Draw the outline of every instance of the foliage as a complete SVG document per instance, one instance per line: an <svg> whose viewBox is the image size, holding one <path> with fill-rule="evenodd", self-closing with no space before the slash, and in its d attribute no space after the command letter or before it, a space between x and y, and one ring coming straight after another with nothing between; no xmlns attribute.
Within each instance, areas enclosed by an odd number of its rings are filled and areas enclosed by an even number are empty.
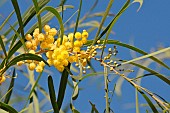
<svg viewBox="0 0 170 113"><path fill-rule="evenodd" d="M65 5L66 0L61 0L61 3L57 7L47 6L50 0L32 0L33 4L23 15L17 0L11 0L14 9L4 21L0 27L2 30L6 25L10 26L0 36L1 53L0 76L0 82L2 87L8 80L5 79L11 78L8 90L5 90L1 98L0 108L8 112L38 112L52 112L56 113L63 112L68 112L68 106L65 108L62 107L66 92L67 84L72 87L72 94L69 102L70 110L74 113L79 113L80 111L74 105L82 89L78 86L87 78L101 76L103 76L105 99L105 108L102 110L107 113L114 112L114 110L110 107L114 94L120 95L122 84L121 80L122 78L133 86L136 91L136 112L139 113L140 106L139 103L139 93L146 101L146 105L155 113L161 112L168 113L170 108L169 102L157 94L145 88L140 84L141 80L147 76L157 77L165 83L169 88L170 82L168 77L149 67L149 64L153 62L158 64L169 71L170 67L161 59L167 58L169 53L170 47L160 49L152 53L148 53L136 47L126 43L120 42L119 40L109 39L109 36L113 33L112 29L122 14L134 3L138 2L140 5L137 11L139 11L143 4L143 0L135 0L133 1L127 0L117 14L111 14L110 11L113 3L114 5L114 0L110 0L106 11L93 14L92 11L97 5L98 0L96 0L90 10L81 18L81 13L83 2L84 1L80 0L79 7L75 13L64 23L64 14L66 10L74 7L70 5ZM16 99L15 104L19 104L20 100L19 96L13 96L15 90L21 90L15 88L17 73L20 73L26 77L25 79L29 81L28 86L31 86L28 96L24 95L25 101L23 101L25 106L17 111L13 105L12 100ZM118 51L117 47L120 46L132 50L142 55L143 56L130 60L124 60L117 58ZM44 95L44 101L48 101L51 105L48 111L43 111L42 107L43 105L39 104L40 100L38 96L40 93ZM48 69L53 68L61 76L59 86L56 85L54 80ZM108 87L112 82L109 77L111 73L120 77L114 84L115 84L112 92ZM126 67L126 65L129 65L139 69L139 73L133 78L128 77L125 73L131 74L134 70ZM43 73L49 78L47 80L48 90L44 89L44 84L40 84L39 81ZM102 112L97 109L98 103L93 104L90 99L89 103L91 106L91 113L97 113ZM47 24L52 21L53 16L58 21L55 24L59 26L59 30ZM35 16L37 20L25 33L25 28ZM100 70L95 70L95 62L100 63L104 71L99 73ZM15 13L17 18L15 23L11 25L9 21ZM65 25L77 14L75 22L67 26ZM100 22L93 20L87 20L90 18L95 18L100 15L102 18ZM112 18L109 24L105 26L108 15ZM95 37L90 40L88 38L91 33L95 34ZM79 32L81 27L88 29ZM10 70L14 68L12 75L10 77ZM144 74L144 71L149 72L149 74ZM90 93L92 92L87 92L93 96L96 96ZM96 35L94 29L97 29ZM73 32L69 33L71 29ZM38 78L35 76L39 74ZM113 45L115 47L109 47ZM58 95L57 97L56 91Z"/></svg>

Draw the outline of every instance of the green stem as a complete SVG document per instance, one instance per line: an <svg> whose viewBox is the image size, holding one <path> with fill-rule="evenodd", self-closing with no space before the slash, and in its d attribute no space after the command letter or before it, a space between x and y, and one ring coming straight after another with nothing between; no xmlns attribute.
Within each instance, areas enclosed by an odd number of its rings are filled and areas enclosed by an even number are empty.
<svg viewBox="0 0 170 113"><path fill-rule="evenodd" d="M104 75L105 89L105 94L106 108L106 113L109 113L109 109L110 109L109 105L109 101L108 92L109 91L108 88L108 77L107 68L108 67L104 66Z"/></svg>

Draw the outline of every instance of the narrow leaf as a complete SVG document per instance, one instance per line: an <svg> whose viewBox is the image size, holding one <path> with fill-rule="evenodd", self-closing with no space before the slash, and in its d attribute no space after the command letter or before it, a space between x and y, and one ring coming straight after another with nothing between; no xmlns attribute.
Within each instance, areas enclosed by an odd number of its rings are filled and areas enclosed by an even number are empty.
<svg viewBox="0 0 170 113"><path fill-rule="evenodd" d="M15 72L15 68L14 68L11 81L9 86L8 91L9 91L5 98L4 103L8 104L12 93L15 79L16 73Z"/></svg>
<svg viewBox="0 0 170 113"><path fill-rule="evenodd" d="M71 102L70 107L72 111L72 113L80 113L77 109L76 110L74 106Z"/></svg>
<svg viewBox="0 0 170 113"><path fill-rule="evenodd" d="M140 60L144 59L145 58L146 58L159 54L170 50L170 47L166 48L160 50L146 55L136 58L133 59L123 63L122 65L126 64ZM170 68L169 67L169 69L170 69Z"/></svg>
<svg viewBox="0 0 170 113"><path fill-rule="evenodd" d="M42 75L42 72L41 72L38 77L33 86L32 87L32 88L26 101L26 103L24 107L25 108L28 101L31 97L31 96L34 92L37 85L38 85L38 81L39 81Z"/></svg>
<svg viewBox="0 0 170 113"><path fill-rule="evenodd" d="M67 84L68 76L69 73L68 72L65 68L63 72L62 71L62 76L61 76L59 90L57 100L58 109L60 110L61 108L64 97ZM69 63L68 68L70 68L70 64Z"/></svg>
<svg viewBox="0 0 170 113"><path fill-rule="evenodd" d="M94 40L92 44L93 45L97 42L99 34L105 21L105 20L109 13L111 7L114 0L110 0L110 2L109 2L106 10L104 14L99 27Z"/></svg>
<svg viewBox="0 0 170 113"><path fill-rule="evenodd" d="M143 4L143 0L135 0L131 3L136 3L136 2L140 4L140 5L137 11L138 12L141 8Z"/></svg>
<svg viewBox="0 0 170 113"><path fill-rule="evenodd" d="M24 28L21 15L19 7L17 0L11 0L16 13L19 24L22 38L24 41L24 36L25 38L24 33Z"/></svg>
<svg viewBox="0 0 170 113"><path fill-rule="evenodd" d="M33 17L36 13L36 12L33 6L30 6L24 13L22 19L23 17L23 25L25 26ZM38 4L40 8L40 9L47 4L50 0L40 0L38 3ZM4 34L5 36L9 34L12 29L10 27ZM18 21L16 21L13 26L14 28L18 23Z"/></svg>
<svg viewBox="0 0 170 113"><path fill-rule="evenodd" d="M1 23L0 30L1 30L11 17L14 13L14 11L12 11L2 24ZM0 14L0 16L1 16L1 15Z"/></svg>
<svg viewBox="0 0 170 113"><path fill-rule="evenodd" d="M74 29L74 36L75 34L76 32L79 24L79 20L81 11L82 4L82 0L80 0L79 8L77 17L76 22L76 24ZM75 37L73 36L73 41Z"/></svg>
<svg viewBox="0 0 170 113"><path fill-rule="evenodd" d="M7 55L4 43L2 39L2 36L0 34L0 44L5 56L6 58L7 56Z"/></svg>
<svg viewBox="0 0 170 113"><path fill-rule="evenodd" d="M40 10L38 4L37 0L31 0L33 1L36 12L36 14L38 14L39 10ZM40 15L37 15L38 21L39 28L40 32L42 32L42 28L41 19Z"/></svg>
<svg viewBox="0 0 170 113"><path fill-rule="evenodd" d="M139 64L131 62L130 64L134 65L143 69L151 73L162 80L169 85L170 85L170 80L163 75L151 69Z"/></svg>
<svg viewBox="0 0 170 113"><path fill-rule="evenodd" d="M145 93L138 89L138 90L142 95L145 99L150 107L154 113L159 113L154 105L151 101L147 96Z"/></svg>
<svg viewBox="0 0 170 113"><path fill-rule="evenodd" d="M104 50L104 48L107 42L109 36L112 29L112 28L122 14L129 6L130 0L127 0L127 1L123 6L119 12L118 12L109 25L108 28L105 40L103 46L102 50L101 57L102 58Z"/></svg>
<svg viewBox="0 0 170 113"><path fill-rule="evenodd" d="M18 113L15 109L7 104L0 102L0 108L10 113Z"/></svg>
<svg viewBox="0 0 170 113"><path fill-rule="evenodd" d="M93 104L90 100L89 102L92 108L91 111L91 113L95 113L93 112L98 113L99 113L97 109L96 108L95 104Z"/></svg>
<svg viewBox="0 0 170 113"><path fill-rule="evenodd" d="M57 106L56 98L55 89L54 88L52 76L48 76L48 88L49 90L51 103L53 107L54 113L59 113L58 104Z"/></svg>

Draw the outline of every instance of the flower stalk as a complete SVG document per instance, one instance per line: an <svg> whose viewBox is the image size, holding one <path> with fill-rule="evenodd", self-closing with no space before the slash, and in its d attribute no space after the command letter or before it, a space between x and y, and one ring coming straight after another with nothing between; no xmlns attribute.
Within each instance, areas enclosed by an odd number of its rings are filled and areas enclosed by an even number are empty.
<svg viewBox="0 0 170 113"><path fill-rule="evenodd" d="M109 101L108 92L109 94L108 85L108 81L109 83L108 78L107 68L108 67L104 66L104 76L105 90L105 98L106 106L106 110L105 108L106 113L109 113L110 106L109 105Z"/></svg>

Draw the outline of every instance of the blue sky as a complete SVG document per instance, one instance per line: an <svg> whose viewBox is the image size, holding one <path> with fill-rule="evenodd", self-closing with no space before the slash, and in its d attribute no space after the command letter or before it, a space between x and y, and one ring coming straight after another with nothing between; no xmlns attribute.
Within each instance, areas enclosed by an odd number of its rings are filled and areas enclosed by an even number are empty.
<svg viewBox="0 0 170 113"><path fill-rule="evenodd" d="M136 3L131 5L120 18L117 22L113 28L113 30L115 33L114 35L110 35L109 39L115 39L128 44L133 42L133 45L147 52L151 52L151 50L156 49L160 46L168 47L170 44L170 34L169 30L170 26L170 12L169 8L170 0L144 0L144 4L138 13L137 10L140 4ZM91 106L90 108L89 99L92 103L96 104L96 108L101 112L103 112L105 106L104 95L103 77L101 76L99 77L91 77L81 82L80 87L84 88L81 90L78 99L74 103L76 108L82 113L89 113ZM122 96L120 97L114 95L112 100L111 107L115 113L135 113L135 90L130 84L125 81L122 87ZM170 90L169 86L157 78L155 77L145 77L142 82L142 86L147 88L152 91L159 94L170 102L170 97L168 93ZM79 4L79 0L67 0L66 4L75 6L75 8L66 10L64 14L65 22L78 8ZM0 7L0 13L3 17L7 17L8 15L13 9L12 5L9 0L6 0ZM131 55L129 50L118 46L117 46L119 52L118 57L122 59L128 60L132 59ZM111 9L110 13L116 14L118 10L122 7L126 0L115 0ZM99 0L98 4L93 12L93 13L103 11L106 9L109 0ZM18 0L22 14L26 10L28 6L32 4L32 0ZM88 11L94 1L87 0L83 0L83 4L82 8L81 17ZM68 86L66 91L66 95L63 107L70 101L70 97L73 90ZM44 74L40 81L40 84L43 84L45 89L47 89L47 74ZM59 79L60 75L53 75L56 91L57 93L59 83ZM169 76L169 70L167 70L162 67L159 72ZM57 6L58 2L57 0L53 0L47 5L53 6ZM117 76L110 84L110 89L112 89L118 78ZM139 101L142 103L147 103L139 93ZM145 113L148 108L146 107L141 107L140 109L141 113ZM89 34L89 39L93 39L96 30ZM58 26L55 20L48 23L53 26ZM135 68L135 72L129 75L130 77L136 75L139 69ZM13 17L10 21L11 24L17 20L14 14ZM89 19L89 21L94 20L94 19L99 21L102 19L99 17L95 18ZM16 81L19 81L25 78L20 75ZM108 17L105 25L109 23L112 17ZM156 65L152 64L149 68L156 69ZM170 62L166 58L165 63L170 66ZM102 71L102 68L95 65L94 66L100 69L96 71ZM42 109L48 110L50 106L47 106ZM49 70L55 73L56 72L54 68ZM35 18L31 23L35 22L37 18ZM16 83L19 85L23 85L23 83ZM75 16L71 21L75 20L76 18ZM1 23L4 19L0 18ZM26 27L28 29L31 24ZM136 54L139 58L140 54ZM0 32L2 35L3 30ZM26 92L23 93L27 96Z"/></svg>

